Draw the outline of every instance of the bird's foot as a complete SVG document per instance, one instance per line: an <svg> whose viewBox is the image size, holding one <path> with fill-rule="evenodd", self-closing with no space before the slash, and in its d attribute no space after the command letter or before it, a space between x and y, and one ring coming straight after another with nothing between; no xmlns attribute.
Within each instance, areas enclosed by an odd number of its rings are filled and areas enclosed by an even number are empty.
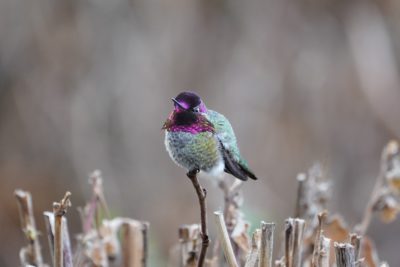
<svg viewBox="0 0 400 267"><path fill-rule="evenodd" d="M188 171L186 175L191 179L195 177L200 171L199 169L192 169L194 170L190 170L189 173Z"/></svg>

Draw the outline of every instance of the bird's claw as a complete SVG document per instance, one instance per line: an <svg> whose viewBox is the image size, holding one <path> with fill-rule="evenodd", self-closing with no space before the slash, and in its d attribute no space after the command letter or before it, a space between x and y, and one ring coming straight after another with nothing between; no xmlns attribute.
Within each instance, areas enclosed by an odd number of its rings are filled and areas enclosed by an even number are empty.
<svg viewBox="0 0 400 267"><path fill-rule="evenodd" d="M187 174L188 177L191 178L197 175L200 171L199 169L192 169L194 170L190 170Z"/></svg>

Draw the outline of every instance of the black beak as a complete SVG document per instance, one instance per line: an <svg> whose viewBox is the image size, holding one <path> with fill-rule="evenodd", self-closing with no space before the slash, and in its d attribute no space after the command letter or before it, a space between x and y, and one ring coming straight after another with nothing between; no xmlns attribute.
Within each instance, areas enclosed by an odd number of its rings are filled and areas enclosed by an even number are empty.
<svg viewBox="0 0 400 267"><path fill-rule="evenodd" d="M170 99L178 106L182 109L185 110L187 109L181 105L175 98Z"/></svg>

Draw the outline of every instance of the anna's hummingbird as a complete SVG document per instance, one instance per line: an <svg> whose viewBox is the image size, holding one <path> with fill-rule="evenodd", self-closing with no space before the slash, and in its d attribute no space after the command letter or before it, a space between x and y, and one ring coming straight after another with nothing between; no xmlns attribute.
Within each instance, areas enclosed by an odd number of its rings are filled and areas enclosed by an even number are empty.
<svg viewBox="0 0 400 267"><path fill-rule="evenodd" d="M244 181L250 178L256 180L257 178L249 168L247 162L240 154L235 135L230 122L221 114L215 111L207 109L204 103L197 94L190 92L182 92L176 98L172 98L174 105L174 109L162 127L165 131L165 143L167 151L174 162L178 165L186 169L190 172L203 171L213 176L220 176L224 171Z"/></svg>

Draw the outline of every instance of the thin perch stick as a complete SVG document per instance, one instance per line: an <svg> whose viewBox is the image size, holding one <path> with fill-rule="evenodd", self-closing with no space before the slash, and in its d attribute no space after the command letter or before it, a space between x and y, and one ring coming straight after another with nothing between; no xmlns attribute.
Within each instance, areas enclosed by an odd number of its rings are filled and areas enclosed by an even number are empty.
<svg viewBox="0 0 400 267"><path fill-rule="evenodd" d="M261 223L261 244L259 252L259 262L258 267L272 267L272 262L273 242L274 232L275 228L275 224L273 223L267 223L263 221Z"/></svg>
<svg viewBox="0 0 400 267"><path fill-rule="evenodd" d="M37 231L34 217L33 212L32 198L30 193L26 191L20 190L15 190L14 194L17 199L17 203L18 203L21 222L22 229L29 243L27 253L28 258L29 258L27 263L32 264L39 267L43 266L43 262L40 243L38 237L38 231Z"/></svg>
<svg viewBox="0 0 400 267"><path fill-rule="evenodd" d="M202 246L198 262L198 267L203 267L205 261L207 249L209 245L209 240L207 226L207 222L206 203L205 201L207 192L199 183L197 176L198 170L194 170L187 173L187 176L191 181L194 187L198 197L200 207L201 219L201 230Z"/></svg>
<svg viewBox="0 0 400 267"><path fill-rule="evenodd" d="M53 259L54 263L54 267L64 267L63 256L63 217L66 213L67 212L67 208L71 206L70 198L71 194L70 192L66 192L64 197L59 203L54 201L53 205L54 223L54 257Z"/></svg>
<svg viewBox="0 0 400 267"><path fill-rule="evenodd" d="M220 241L222 245L227 262L230 267L238 267L233 249L231 244L230 239L228 232L226 228L224 217L222 213L218 211L214 212L216 224L217 224L217 230L219 234Z"/></svg>

